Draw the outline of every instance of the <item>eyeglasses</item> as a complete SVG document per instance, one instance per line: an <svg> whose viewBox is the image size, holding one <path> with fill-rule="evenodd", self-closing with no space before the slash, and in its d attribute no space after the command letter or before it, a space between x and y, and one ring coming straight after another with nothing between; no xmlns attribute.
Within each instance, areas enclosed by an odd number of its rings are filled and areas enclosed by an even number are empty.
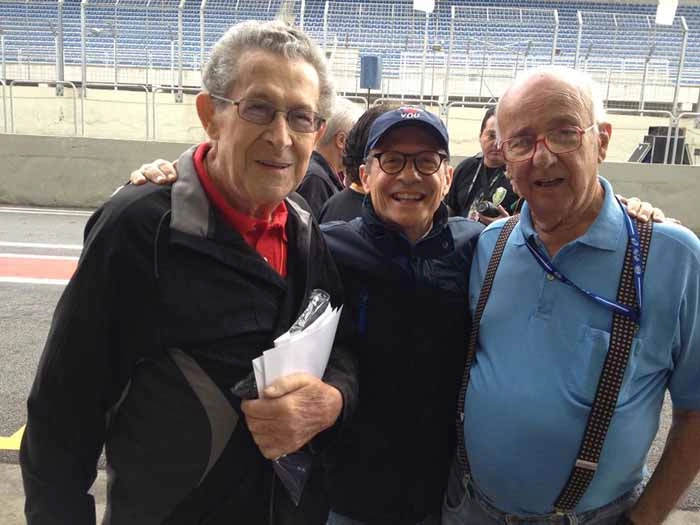
<svg viewBox="0 0 700 525"><path fill-rule="evenodd" d="M237 107L238 114L243 120L260 125L266 125L271 123L274 119L277 113L283 113L291 130L302 133L310 133L318 131L325 121L319 114L311 110L303 108L294 108L287 110L278 109L273 105L266 101L258 99L241 99L235 101L218 95L210 94L212 98L231 104Z"/></svg>
<svg viewBox="0 0 700 525"><path fill-rule="evenodd" d="M449 157L446 154L433 151L423 151L412 154L406 154L396 151L387 151L371 155L378 160L380 168L386 173L390 175L395 175L403 170L409 158L413 158L413 164L418 173L425 176L430 176L438 171L443 161Z"/></svg>
<svg viewBox="0 0 700 525"><path fill-rule="evenodd" d="M510 162L521 162L533 159L538 143L542 142L549 151L554 154L560 154L572 152L577 150L581 147L583 135L592 129L596 128L597 124L594 124L584 129L574 126L564 127L551 130L545 133L543 137L539 139L530 135L513 137L502 142L500 146L504 159Z"/></svg>

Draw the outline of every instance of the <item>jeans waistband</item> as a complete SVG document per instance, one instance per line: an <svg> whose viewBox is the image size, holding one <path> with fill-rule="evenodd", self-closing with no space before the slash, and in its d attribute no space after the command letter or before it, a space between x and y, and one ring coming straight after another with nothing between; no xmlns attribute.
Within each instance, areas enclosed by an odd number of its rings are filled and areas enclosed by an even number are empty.
<svg viewBox="0 0 700 525"><path fill-rule="evenodd" d="M617 507L621 513L627 509L639 496L643 489L643 482L604 506L579 513L573 512L562 513L554 512L546 514L522 516L504 512L497 508L479 489L468 475L464 482L467 495L480 505L485 512L502 523L515 525L519 524L528 525L526 524L545 523L555 525L574 525L583 524L609 513L614 514ZM629 505L623 505L628 501Z"/></svg>

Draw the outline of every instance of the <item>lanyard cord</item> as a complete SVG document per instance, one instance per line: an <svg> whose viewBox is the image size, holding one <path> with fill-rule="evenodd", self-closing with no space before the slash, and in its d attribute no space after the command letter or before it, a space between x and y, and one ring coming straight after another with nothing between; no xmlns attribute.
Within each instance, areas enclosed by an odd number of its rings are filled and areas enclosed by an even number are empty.
<svg viewBox="0 0 700 525"><path fill-rule="evenodd" d="M617 201L623 212L629 242L632 246L632 253L637 304L636 308L628 306L606 298L578 286L557 269L546 254L539 249L534 238L534 234L529 236L526 245L533 256L547 274L552 276L561 282L574 288L602 306L627 317L637 323L640 322L643 300L642 287L644 272L641 261L640 242L636 226L627 213L621 202Z"/></svg>
<svg viewBox="0 0 700 525"><path fill-rule="evenodd" d="M467 191L466 195L467 201L469 201L473 190L475 189L475 185L483 168L487 184L485 188L478 197L475 194L473 199L471 199L470 206L475 202L491 191L504 173L503 167L493 168L496 170L493 178L489 181L488 174L488 167L483 162L483 157L478 165Z"/></svg>

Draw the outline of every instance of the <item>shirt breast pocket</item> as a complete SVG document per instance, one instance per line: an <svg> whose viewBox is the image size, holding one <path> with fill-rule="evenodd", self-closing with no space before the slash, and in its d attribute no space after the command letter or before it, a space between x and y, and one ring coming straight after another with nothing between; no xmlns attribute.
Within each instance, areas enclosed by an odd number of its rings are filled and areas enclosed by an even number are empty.
<svg viewBox="0 0 700 525"><path fill-rule="evenodd" d="M610 341L610 332L583 325L580 330L571 355L571 364L568 370L567 379L567 386L574 400L583 405L590 407L593 401L609 349ZM638 358L645 348L643 339L634 337L618 399L618 405L625 404L632 394L630 385L635 375Z"/></svg>

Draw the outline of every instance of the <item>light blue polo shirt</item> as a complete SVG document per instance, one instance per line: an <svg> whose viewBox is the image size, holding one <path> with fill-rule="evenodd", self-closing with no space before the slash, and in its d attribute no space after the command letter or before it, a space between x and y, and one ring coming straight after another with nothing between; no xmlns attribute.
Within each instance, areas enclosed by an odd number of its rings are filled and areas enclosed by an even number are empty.
<svg viewBox="0 0 700 525"><path fill-rule="evenodd" d="M479 344L466 399L465 438L475 484L503 511L522 515L548 513L567 480L576 458L608 345L612 313L577 290L547 276L525 245L526 236L535 235L526 203L520 221L509 238L481 323ZM599 508L631 489L642 480L647 453L657 430L665 389L669 389L675 408L700 410L700 240L689 230L672 224L655 224L644 278L641 326L636 338L615 413L596 474L577 511ZM606 198L599 216L584 235L563 247L552 260L556 267L580 287L615 300L628 237L622 214L609 183L600 177ZM481 233L470 277L470 305L476 305L486 268L504 221L498 221Z"/></svg>

